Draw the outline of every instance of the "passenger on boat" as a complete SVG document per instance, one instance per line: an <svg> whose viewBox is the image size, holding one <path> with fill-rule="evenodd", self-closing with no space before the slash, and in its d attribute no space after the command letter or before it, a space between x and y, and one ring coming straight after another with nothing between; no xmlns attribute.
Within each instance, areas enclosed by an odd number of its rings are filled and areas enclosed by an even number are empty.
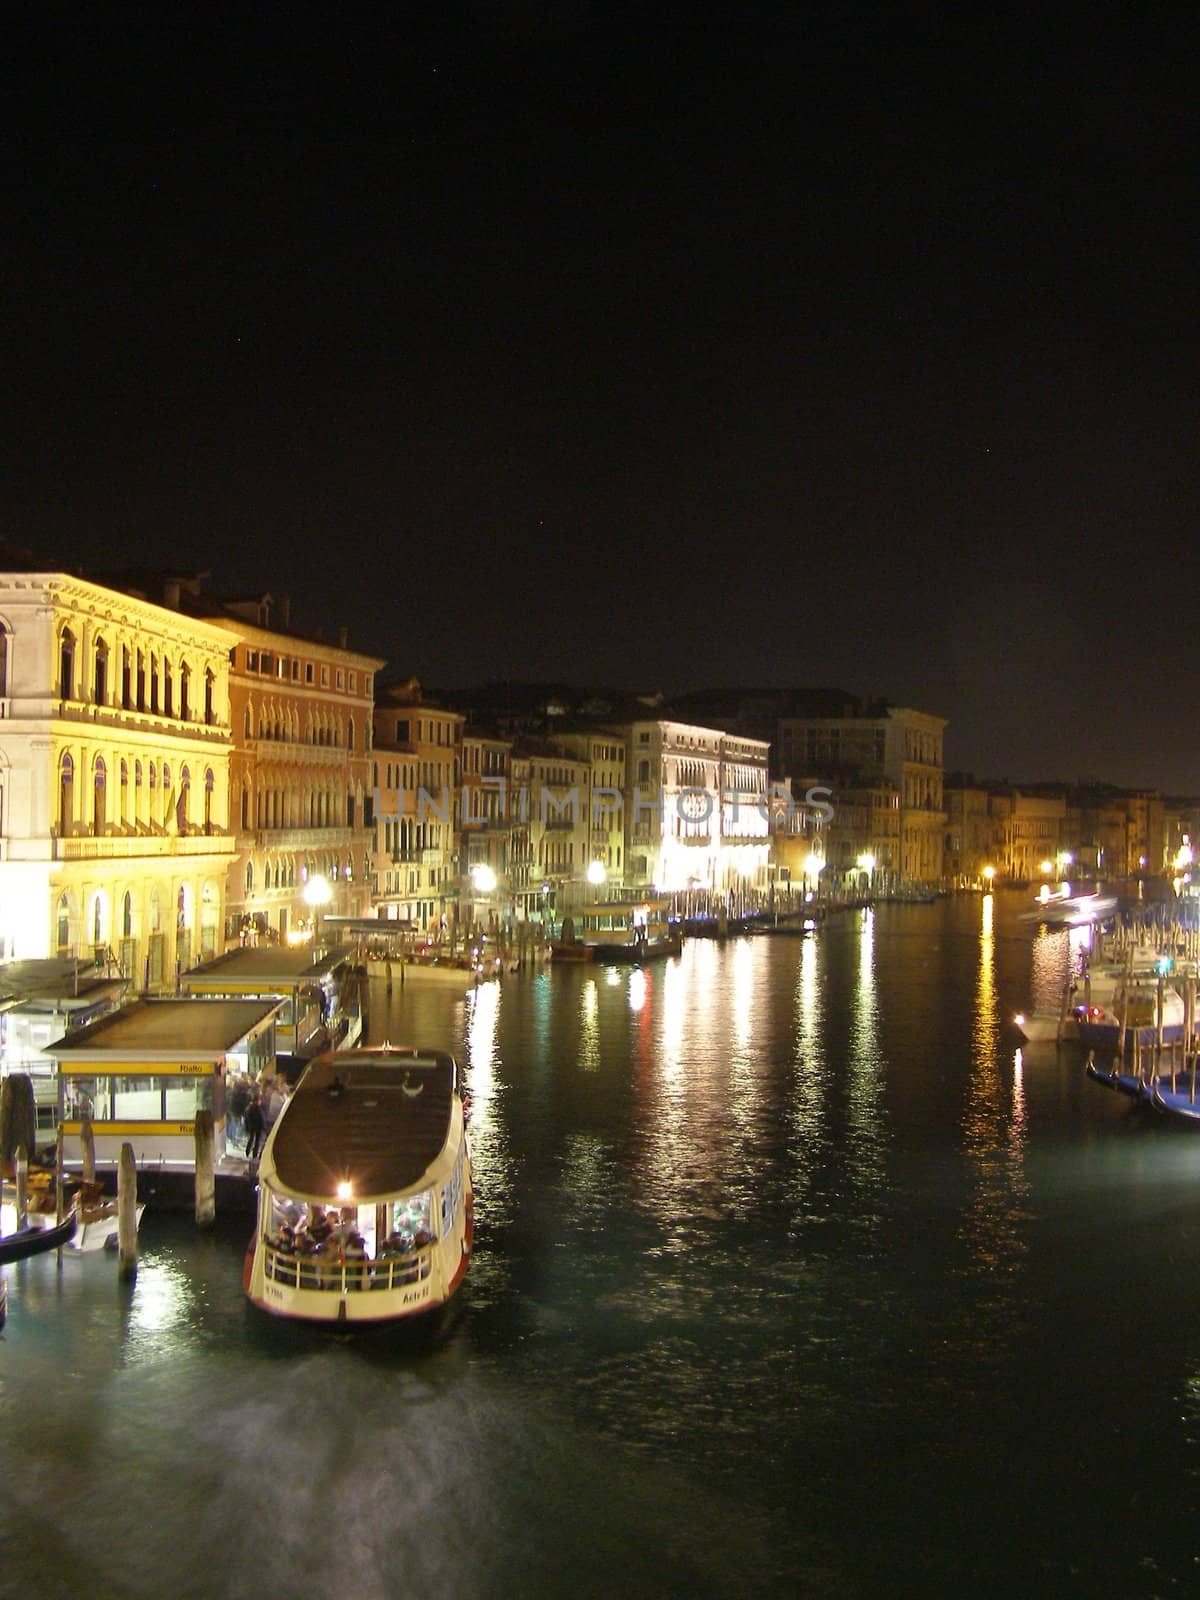
<svg viewBox="0 0 1200 1600"><path fill-rule="evenodd" d="M333 1230L331 1223L324 1207L317 1205L312 1208L312 1214L309 1221L308 1230L315 1243L319 1245L326 1241Z"/></svg>
<svg viewBox="0 0 1200 1600"><path fill-rule="evenodd" d="M317 1252L315 1258L319 1288L336 1290L341 1287L342 1253L340 1243L331 1237Z"/></svg>
<svg viewBox="0 0 1200 1600"><path fill-rule="evenodd" d="M370 1258L365 1246L365 1240L359 1232L355 1231L350 1234L346 1244L344 1254L347 1267L347 1283L349 1287L366 1288L369 1282Z"/></svg>

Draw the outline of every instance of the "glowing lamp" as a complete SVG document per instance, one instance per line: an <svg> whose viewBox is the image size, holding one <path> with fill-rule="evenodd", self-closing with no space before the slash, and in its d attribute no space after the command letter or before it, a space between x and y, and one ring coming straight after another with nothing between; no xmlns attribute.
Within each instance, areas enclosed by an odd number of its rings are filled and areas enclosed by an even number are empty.
<svg viewBox="0 0 1200 1600"><path fill-rule="evenodd" d="M589 863L586 874L588 883L594 886L602 885L606 881L607 871L605 864L598 860L594 860Z"/></svg>
<svg viewBox="0 0 1200 1600"><path fill-rule="evenodd" d="M350 1200L353 1195L353 1191L352 1184L348 1181L342 1181L338 1183L336 1192L338 1200Z"/></svg>
<svg viewBox="0 0 1200 1600"><path fill-rule="evenodd" d="M484 862L471 867L470 874L473 887L478 893L485 894L493 893L497 885L496 875L492 868Z"/></svg>

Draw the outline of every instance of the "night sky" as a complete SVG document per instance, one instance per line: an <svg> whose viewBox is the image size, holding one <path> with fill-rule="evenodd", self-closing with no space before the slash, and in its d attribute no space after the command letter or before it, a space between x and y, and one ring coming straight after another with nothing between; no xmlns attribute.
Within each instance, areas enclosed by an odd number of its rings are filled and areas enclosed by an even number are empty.
<svg viewBox="0 0 1200 1600"><path fill-rule="evenodd" d="M946 763L998 778L1089 777L1200 793L1197 513L1196 35L1185 7L1092 18L1085 32L1057 31L1005 7L988 23L912 9L733 7L714 25L696 8L566 5L463 9L423 33L400 7L387 34L353 20L316 34L266 18L245 30L183 10L150 21L48 14L8 47L1 536L52 564L146 562L211 570L216 589L289 593L296 623L335 629L430 684L541 677L669 690L732 683L842 686L949 716Z"/></svg>

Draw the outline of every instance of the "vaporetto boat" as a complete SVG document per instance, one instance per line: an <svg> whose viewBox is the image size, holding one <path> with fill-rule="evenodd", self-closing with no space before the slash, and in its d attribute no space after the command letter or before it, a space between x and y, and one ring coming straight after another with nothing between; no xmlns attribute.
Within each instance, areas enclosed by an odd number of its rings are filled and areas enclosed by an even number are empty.
<svg viewBox="0 0 1200 1600"><path fill-rule="evenodd" d="M384 1046L322 1054L307 1069L268 1137L259 1162L259 1202L255 1233L247 1252L244 1287L252 1303L271 1314L320 1322L375 1323L427 1313L450 1300L462 1284L469 1264L473 1231L473 1192L464 1103L457 1065L448 1053Z"/></svg>

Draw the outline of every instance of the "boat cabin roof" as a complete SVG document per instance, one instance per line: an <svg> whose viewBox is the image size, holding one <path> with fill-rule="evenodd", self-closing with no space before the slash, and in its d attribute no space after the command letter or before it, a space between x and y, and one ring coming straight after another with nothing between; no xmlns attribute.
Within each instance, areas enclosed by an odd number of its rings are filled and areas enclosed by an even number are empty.
<svg viewBox="0 0 1200 1600"><path fill-rule="evenodd" d="M331 1200L342 1182L351 1183L355 1197L382 1196L414 1187L444 1148L450 1131L456 1075L454 1058L443 1052L384 1047L326 1053L316 1058L308 1068L274 1129L270 1160L280 1184L294 1193Z"/></svg>
<svg viewBox="0 0 1200 1600"><path fill-rule="evenodd" d="M227 983L231 989L248 984L278 990L319 983L343 963L352 959L353 951L342 945L326 951L315 959L310 947L268 947L239 948L214 957L182 974L181 985L186 990L220 992Z"/></svg>

